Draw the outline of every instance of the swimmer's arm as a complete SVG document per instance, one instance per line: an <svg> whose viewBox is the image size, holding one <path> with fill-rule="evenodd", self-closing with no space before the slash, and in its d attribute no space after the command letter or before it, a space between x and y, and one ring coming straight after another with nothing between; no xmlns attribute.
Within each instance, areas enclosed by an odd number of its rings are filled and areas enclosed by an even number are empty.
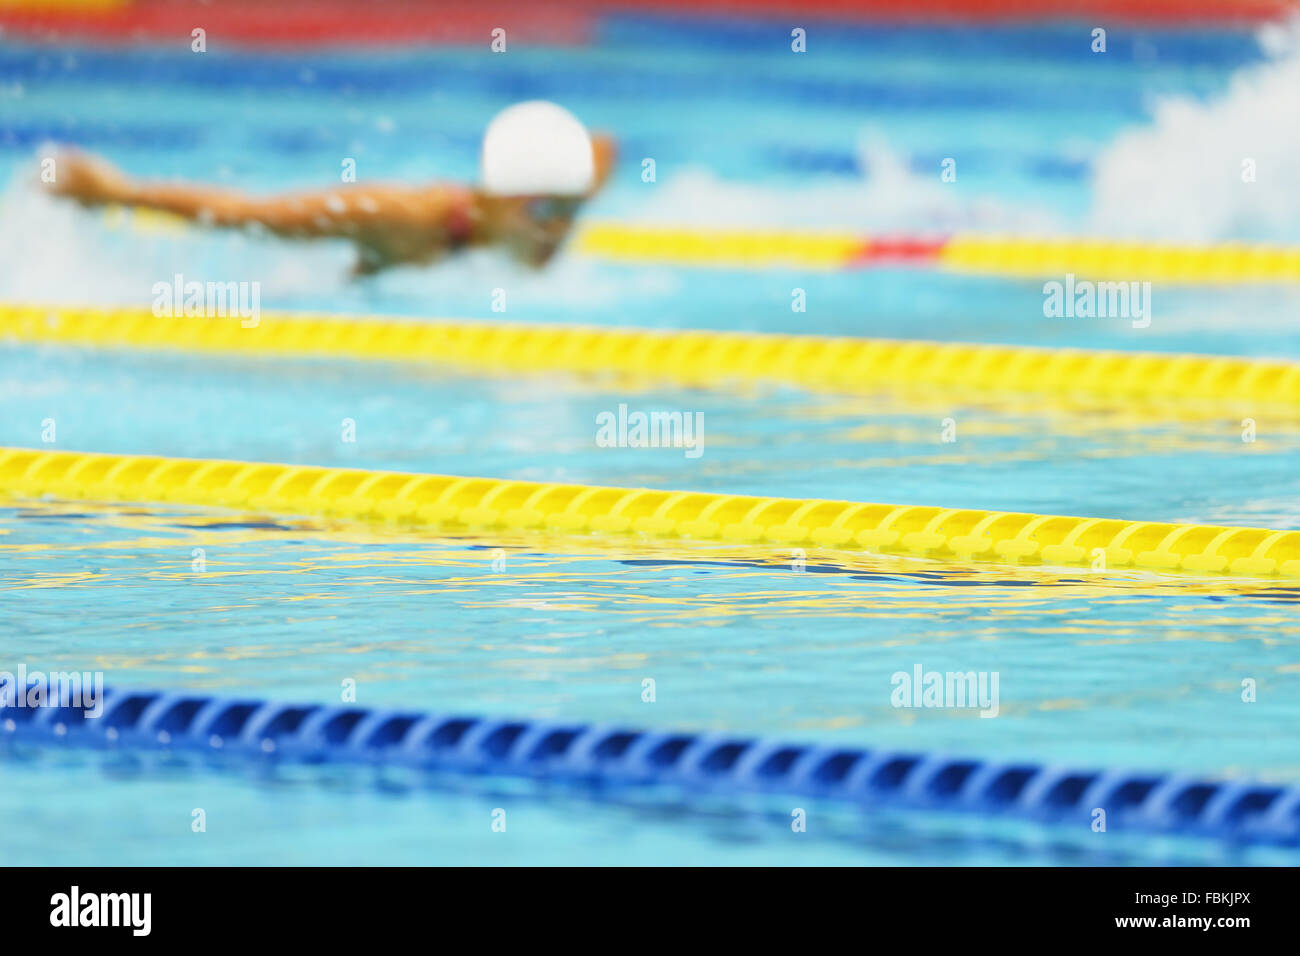
<svg viewBox="0 0 1300 956"><path fill-rule="evenodd" d="M142 186L136 188L134 204L173 212L209 225L229 227L257 225L284 237L357 237L378 233L436 235L446 229L458 196L453 189L440 186L418 187L368 185L270 198L255 198L202 187Z"/></svg>
<svg viewBox="0 0 1300 956"><path fill-rule="evenodd" d="M138 182L130 179L102 160L77 154L59 158L53 191L92 206L117 203L164 211L201 224L222 227L260 226L277 235L295 237L355 237L379 231L437 232L460 197L454 189L441 186L413 187L374 185L341 187L335 190L271 198L249 197L232 190L200 185Z"/></svg>

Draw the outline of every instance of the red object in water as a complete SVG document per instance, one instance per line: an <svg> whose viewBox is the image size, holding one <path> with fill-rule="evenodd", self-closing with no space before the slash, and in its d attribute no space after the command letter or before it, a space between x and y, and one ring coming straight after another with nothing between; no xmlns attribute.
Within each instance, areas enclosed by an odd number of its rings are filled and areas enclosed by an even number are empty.
<svg viewBox="0 0 1300 956"><path fill-rule="evenodd" d="M850 268L861 267L869 265L890 264L923 265L934 261L948 242L948 238L928 239L906 238L881 238L865 240L860 250L852 256L846 265Z"/></svg>

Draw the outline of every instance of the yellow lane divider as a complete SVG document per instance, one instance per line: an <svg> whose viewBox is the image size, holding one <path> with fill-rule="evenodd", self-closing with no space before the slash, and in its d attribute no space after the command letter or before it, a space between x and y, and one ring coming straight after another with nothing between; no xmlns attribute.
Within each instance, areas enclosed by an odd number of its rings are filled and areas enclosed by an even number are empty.
<svg viewBox="0 0 1300 956"><path fill-rule="evenodd" d="M572 243L575 252L589 257L621 263L743 269L783 268L838 271L888 266L920 266L958 273L1045 280L1072 273L1081 279L1223 284L1300 282L1300 246L1230 243L1211 245L1088 238L1051 238L960 234L944 237L876 237L847 232L662 226L593 222L579 228ZM187 221L169 213L111 205L104 212L105 225L146 233L175 234L191 227Z"/></svg>
<svg viewBox="0 0 1300 956"><path fill-rule="evenodd" d="M1046 279L1072 273L1086 279L1197 283L1300 282L1300 247L1233 243L1203 245L1082 238L1049 238L964 235L936 238L912 237L872 237L849 233L720 229L593 223L585 226L575 238L574 247L581 254L613 261L689 266L745 268L778 267L839 270L888 265L918 265L965 273Z"/></svg>
<svg viewBox="0 0 1300 956"><path fill-rule="evenodd" d="M634 376L705 387L763 381L854 394L877 393L885 389L918 386L1097 400L1192 404L1232 403L1255 410L1300 407L1300 363L1226 357L733 332L677 331L440 320L416 321L372 317L263 315L255 328L244 328L239 318L155 317L148 308L106 308L0 304L0 341L307 357L319 356L438 363L497 373L561 372Z"/></svg>
<svg viewBox="0 0 1300 956"><path fill-rule="evenodd" d="M626 226L612 223L593 223L582 228L574 239L574 250L590 257L635 264L642 263L707 267L760 268L777 266L813 269L840 269L852 267L863 253L868 242L861 235L846 233L806 233L758 230Z"/></svg>
<svg viewBox="0 0 1300 956"><path fill-rule="evenodd" d="M957 235L944 244L937 255L937 264L948 271L1044 280L1072 273L1084 279L1192 283L1300 282L1300 248L1231 243L1209 246L1082 239L1024 239Z"/></svg>
<svg viewBox="0 0 1300 956"><path fill-rule="evenodd" d="M653 538L894 553L958 561L1220 572L1239 575L1300 577L1300 532L913 506L578 485L262 463L0 448L0 495L119 502L165 502L250 509L276 513L393 522L426 529L540 531L587 535L635 535Z"/></svg>

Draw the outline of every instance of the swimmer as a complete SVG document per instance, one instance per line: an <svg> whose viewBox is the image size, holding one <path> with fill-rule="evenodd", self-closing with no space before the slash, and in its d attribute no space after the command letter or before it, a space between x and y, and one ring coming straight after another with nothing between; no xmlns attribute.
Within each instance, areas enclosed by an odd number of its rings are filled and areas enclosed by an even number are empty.
<svg viewBox="0 0 1300 956"><path fill-rule="evenodd" d="M49 188L86 206L118 204L164 211L210 227L263 229L283 238L346 238L354 243L358 252L354 275L370 275L400 264L428 264L470 247L499 246L532 268L546 265L567 238L578 210L606 182L616 154L613 140L606 136L590 136L576 117L553 103L534 101L509 107L494 119L485 133L482 158L483 182L478 188L440 182L421 186L348 184L333 189L260 199L217 187L135 181L99 157L73 152L55 158L56 180Z"/></svg>

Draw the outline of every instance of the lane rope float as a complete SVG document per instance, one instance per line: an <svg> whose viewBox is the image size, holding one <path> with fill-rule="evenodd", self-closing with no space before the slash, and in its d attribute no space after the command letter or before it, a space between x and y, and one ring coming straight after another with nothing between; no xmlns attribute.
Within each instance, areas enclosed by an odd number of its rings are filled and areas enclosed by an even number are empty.
<svg viewBox="0 0 1300 956"><path fill-rule="evenodd" d="M870 237L848 232L776 231L590 223L575 238L575 250L588 256L619 262L746 269L779 268L842 270L895 265L920 265L952 272L1020 278L1058 278L1069 272L1093 280L1136 280L1184 283L1300 282L1300 247L1229 243L1209 246L1087 238L1051 238L956 235L948 237Z"/></svg>
<svg viewBox="0 0 1300 956"><path fill-rule="evenodd" d="M973 813L1091 829L1095 808L1105 809L1110 827L1290 846L1300 845L1300 786L1213 780L1162 772L1063 768L1022 760L992 760L765 740L739 734L630 729L561 721L431 714L412 711L218 697L183 691L104 689L102 714L88 718L83 707L20 707L15 687L9 687L0 706L0 743L122 751L229 755L250 760L402 766L449 773L508 775L589 787L664 786L713 795L774 794L811 797L916 811Z"/></svg>
<svg viewBox="0 0 1300 956"><path fill-rule="evenodd" d="M166 502L391 523L424 529L537 531L587 535L633 535L648 538L858 551L917 556L959 562L1042 565L1263 576L1300 577L1300 531L1059 516L936 507L612 487L250 462L0 448L0 496L118 502Z"/></svg>
<svg viewBox="0 0 1300 956"><path fill-rule="evenodd" d="M898 266L926 267L953 273L1021 279L1051 279L1074 273L1081 279L1199 284L1300 283L1300 247L1241 243L1202 245L1078 237L1047 238L964 234L942 237L908 236L868 236L855 232L661 226L596 222L580 227L572 244L576 252L587 257L633 265L664 265L709 268L839 271ZM104 220L111 229L127 224L136 232L174 234L190 229L188 221L168 213L138 208L107 207Z"/></svg>
<svg viewBox="0 0 1300 956"><path fill-rule="evenodd" d="M319 357L435 363L494 373L565 373L638 376L702 387L717 387L740 382L771 382L852 394L875 393L888 388L950 388L1001 394L1045 395L1064 399L1172 403L1183 406L1243 403L1255 409L1300 408L1300 362L1217 356L1085 350L738 332L680 331L465 321L305 315L262 315L255 327L244 328L238 318L157 317L150 309L0 304L0 342L174 350L283 357Z"/></svg>

